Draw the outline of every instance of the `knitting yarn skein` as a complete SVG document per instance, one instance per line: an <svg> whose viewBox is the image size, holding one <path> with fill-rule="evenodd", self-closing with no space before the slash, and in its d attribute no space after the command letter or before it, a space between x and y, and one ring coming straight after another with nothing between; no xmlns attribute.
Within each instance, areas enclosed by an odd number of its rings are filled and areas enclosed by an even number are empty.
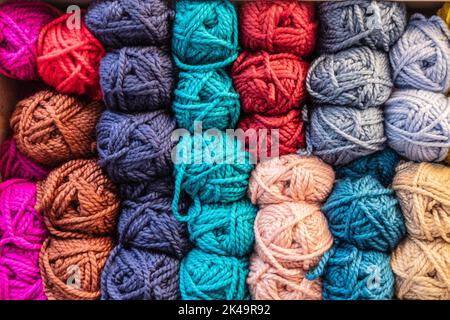
<svg viewBox="0 0 450 320"><path fill-rule="evenodd" d="M306 85L313 102L320 104L326 104L356 107L362 109L382 105L390 96L393 86L391 78L389 62L387 54L365 47L356 47L334 54L322 55L313 62L309 70Z"/></svg>
<svg viewBox="0 0 450 320"><path fill-rule="evenodd" d="M395 92L385 104L385 123L387 140L390 147L402 156L414 161L423 162L439 162L444 160L449 152L450 148L450 100L442 94L421 90L400 90Z"/></svg>
<svg viewBox="0 0 450 320"><path fill-rule="evenodd" d="M0 5L0 72L9 77L20 80L37 80L38 76L36 59L37 59L36 47L40 32L43 27L61 14L57 9L46 3L41 1L9 1Z"/></svg>
<svg viewBox="0 0 450 320"><path fill-rule="evenodd" d="M441 8L437 11L437 15L443 19L448 26L450 23L450 3L446 2L445 2Z"/></svg>

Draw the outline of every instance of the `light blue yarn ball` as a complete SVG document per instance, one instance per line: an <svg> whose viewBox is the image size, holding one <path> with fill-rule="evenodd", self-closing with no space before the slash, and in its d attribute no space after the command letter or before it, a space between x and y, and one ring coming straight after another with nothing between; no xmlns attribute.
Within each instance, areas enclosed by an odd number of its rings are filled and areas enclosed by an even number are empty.
<svg viewBox="0 0 450 320"><path fill-rule="evenodd" d="M443 94L422 90L400 90L393 93L390 99L385 103L385 123L387 140L390 147L404 157L417 162L439 162L444 160L448 155L450 148L450 99Z"/></svg>
<svg viewBox="0 0 450 320"><path fill-rule="evenodd" d="M345 165L361 157L383 150L386 139L384 135L383 114L381 107L373 107L362 110L353 108L332 106L317 106L312 109L309 127L308 139L308 143L314 154L329 164L334 165Z"/></svg>
<svg viewBox="0 0 450 320"><path fill-rule="evenodd" d="M450 32L447 25L439 16L433 16L428 19L420 14L415 14L411 18L405 32L399 40L392 48L390 52L390 61L393 73L393 79L396 87L404 89L421 89L436 92L447 93L450 88Z"/></svg>
<svg viewBox="0 0 450 320"><path fill-rule="evenodd" d="M369 107L378 106L382 105L390 96L393 86L391 79L389 62L387 54L367 47L356 47L333 54L322 55L314 61L309 70L306 85L313 102L320 104L326 104L356 107L362 109Z"/></svg>
<svg viewBox="0 0 450 320"><path fill-rule="evenodd" d="M359 179L342 179L337 181L331 194L322 209L328 220L330 230L334 237L341 240L357 246L360 250L374 250L388 252L394 249L405 234L405 226L403 216L393 190L383 187L380 182L369 175Z"/></svg>
<svg viewBox="0 0 450 320"><path fill-rule="evenodd" d="M215 68L222 68L231 63L237 58L238 50L238 34L237 15L233 4L228 0L214 0L210 1L186 0L180 0L176 2L176 14L173 27L172 42L172 49L175 61L178 67L187 70L209 70Z"/></svg>
<svg viewBox="0 0 450 320"><path fill-rule="evenodd" d="M179 77L178 86L176 90L172 108L179 127L187 129L192 133L194 130L194 124L201 121L203 131L212 128L223 130L236 127L240 114L240 101L239 96L234 89L232 81L224 69L221 69L202 72L180 72Z"/></svg>

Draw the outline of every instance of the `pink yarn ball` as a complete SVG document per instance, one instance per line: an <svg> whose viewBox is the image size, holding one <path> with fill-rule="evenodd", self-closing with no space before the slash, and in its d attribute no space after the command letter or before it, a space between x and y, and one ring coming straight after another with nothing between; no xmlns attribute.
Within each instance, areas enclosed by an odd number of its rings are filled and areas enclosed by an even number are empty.
<svg viewBox="0 0 450 320"><path fill-rule="evenodd" d="M41 28L59 16L61 12L47 3L40 1L10 1L0 5L0 72L9 77L20 80L37 80L38 76L36 60L37 43Z"/></svg>
<svg viewBox="0 0 450 320"><path fill-rule="evenodd" d="M48 172L47 170L26 157L23 153L18 150L15 141L11 138L4 141L0 147L0 175L1 179L5 181L10 179L19 178L25 179L33 181L38 181L42 180L47 176Z"/></svg>

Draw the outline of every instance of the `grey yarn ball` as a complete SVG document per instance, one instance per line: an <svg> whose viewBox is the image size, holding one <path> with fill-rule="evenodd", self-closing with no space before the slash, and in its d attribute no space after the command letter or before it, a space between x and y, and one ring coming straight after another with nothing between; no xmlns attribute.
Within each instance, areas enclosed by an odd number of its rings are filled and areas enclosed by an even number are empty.
<svg viewBox="0 0 450 320"><path fill-rule="evenodd" d="M388 57L386 53L365 47L356 47L333 54L326 54L321 56L314 61L309 71L306 84L309 93L315 103L356 107L362 109L369 107L378 106L382 105L389 97L392 91L393 84L392 84Z"/></svg>
<svg viewBox="0 0 450 320"><path fill-rule="evenodd" d="M310 122L308 142L314 154L318 156L330 165L345 165L358 158L384 149L384 144L386 140L384 135L383 114L381 107L374 107L361 110L361 109L333 106L315 106L312 111Z"/></svg>
<svg viewBox="0 0 450 320"><path fill-rule="evenodd" d="M385 105L385 120L386 134L389 146L402 156L414 161L421 162L439 162L444 160L449 152L450 148L450 99L443 94L420 90L400 90L395 92Z"/></svg>
<svg viewBox="0 0 450 320"><path fill-rule="evenodd" d="M322 52L336 52L351 47L364 45L375 49L377 48L388 52L390 47L394 44L403 33L407 23L406 12L404 4L398 2L382 1L352 0L348 1L332 1L321 3L319 9L321 23L320 32L320 48Z"/></svg>
<svg viewBox="0 0 450 320"><path fill-rule="evenodd" d="M450 32L445 22L439 16L433 16L428 19L420 14L415 14L411 18L406 31L399 40L392 48L390 52L390 61L392 68L394 83L396 87L404 89L422 89L435 92L446 93L450 88Z"/></svg>

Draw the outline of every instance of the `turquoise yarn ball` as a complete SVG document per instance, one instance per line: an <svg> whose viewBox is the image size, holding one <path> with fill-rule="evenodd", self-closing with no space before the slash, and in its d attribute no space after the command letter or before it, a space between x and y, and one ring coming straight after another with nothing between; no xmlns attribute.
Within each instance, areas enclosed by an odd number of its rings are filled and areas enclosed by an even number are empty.
<svg viewBox="0 0 450 320"><path fill-rule="evenodd" d="M242 259L230 256L222 256L205 252L196 248L187 255L182 262L180 270L180 289L182 300L249 300L250 298L246 283L246 281L249 271L249 264L248 259Z"/></svg>
<svg viewBox="0 0 450 320"><path fill-rule="evenodd" d="M203 131L212 128L223 130L236 127L240 114L240 101L239 96L234 89L232 81L226 72L222 69L202 72L180 72L179 76L178 87L175 91L174 103L172 107L179 127L187 129L192 133L194 129L194 125L196 121L201 121Z"/></svg>
<svg viewBox="0 0 450 320"><path fill-rule="evenodd" d="M394 249L405 234L405 226L403 216L393 190L383 187L380 182L369 175L359 179L343 179L336 182L334 189L322 209L323 213L327 216L330 230L335 238L342 240L354 245L362 250L375 250L388 252Z"/></svg>
<svg viewBox="0 0 450 320"><path fill-rule="evenodd" d="M215 0L209 1L187 0L180 0L176 2L176 14L173 27L172 50L176 64L182 69L189 70L209 70L215 68L221 68L232 63L237 58L238 52L238 39L237 16L234 6L229 0Z"/></svg>
<svg viewBox="0 0 450 320"><path fill-rule="evenodd" d="M209 204L201 205L198 203L193 204L189 210L187 218L187 223L191 241L199 248L206 252L222 255L242 257L251 253L254 242L254 233L253 228L256 215L258 210L248 199L244 199L228 204Z"/></svg>
<svg viewBox="0 0 450 320"><path fill-rule="evenodd" d="M388 300L393 298L394 290L394 276L390 264L390 258L387 254L377 251L367 251L361 250L349 244L343 243L337 243L330 251L325 254L316 270L307 274L307 279L312 280L321 275L323 286L323 296L324 300Z"/></svg>

